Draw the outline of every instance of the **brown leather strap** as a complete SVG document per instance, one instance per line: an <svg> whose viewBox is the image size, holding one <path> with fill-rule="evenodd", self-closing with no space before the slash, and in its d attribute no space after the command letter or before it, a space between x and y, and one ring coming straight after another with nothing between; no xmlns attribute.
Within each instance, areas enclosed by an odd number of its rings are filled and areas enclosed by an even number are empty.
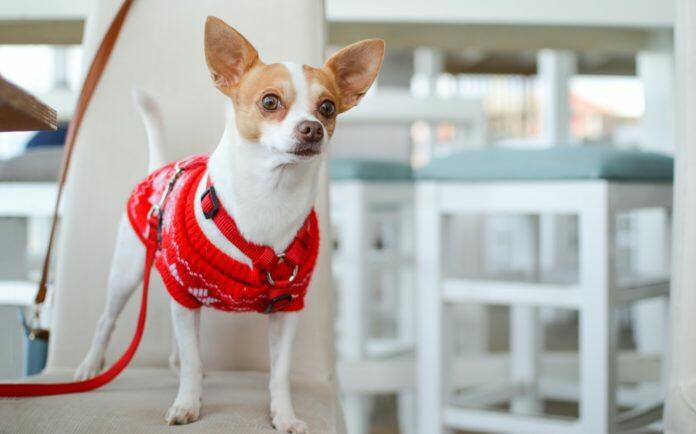
<svg viewBox="0 0 696 434"><path fill-rule="evenodd" d="M61 168L57 182L58 188L53 214L50 234L47 248L43 264L42 272L38 290L35 299L35 304L41 304L45 300L47 289L48 277L51 258L57 227L58 217L64 186L71 160L75 141L81 125L83 118L92 96L101 78L128 12L134 0L124 0L106 32L87 72L67 134Z"/></svg>

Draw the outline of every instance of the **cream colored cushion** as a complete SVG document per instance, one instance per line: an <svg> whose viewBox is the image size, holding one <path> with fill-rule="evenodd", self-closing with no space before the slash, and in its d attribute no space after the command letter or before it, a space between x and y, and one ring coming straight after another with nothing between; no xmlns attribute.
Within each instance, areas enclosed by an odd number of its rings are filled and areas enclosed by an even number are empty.
<svg viewBox="0 0 696 434"><path fill-rule="evenodd" d="M241 433L278 433L272 429L268 413L267 374L254 372L239 373L223 372L214 372L207 374L204 383L202 417L198 422L182 427L173 428L166 425L163 416L176 393L177 379L173 372L167 369L136 368L127 370L119 379L98 392L22 400L5 401L0 407L0 432L41 434L46 433L112 433L147 434L181 432L192 433ZM314 381L295 381L293 385L294 403L298 416L307 422L313 434L335 433L335 420L341 419L334 389L325 383ZM55 381L69 379L72 372L63 370L42 375L41 381Z"/></svg>

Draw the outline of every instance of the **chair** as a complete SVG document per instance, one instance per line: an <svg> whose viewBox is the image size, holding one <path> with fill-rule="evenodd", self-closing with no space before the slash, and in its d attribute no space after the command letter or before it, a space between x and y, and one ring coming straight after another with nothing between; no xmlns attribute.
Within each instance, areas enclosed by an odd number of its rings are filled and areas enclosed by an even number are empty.
<svg viewBox="0 0 696 434"><path fill-rule="evenodd" d="M410 433L415 429L415 415L413 383L410 378L394 376L392 381L382 381L377 388L368 370L360 369L361 364L376 363L385 369L413 359L415 325L414 316L413 253L413 188L411 167L406 164L375 160L339 159L333 158L330 165L331 179L331 212L337 247L334 258L334 271L337 285L337 326L339 367L340 379L344 393L343 406L350 434L365 434L369 432L369 419L371 406L370 393L397 393L400 433ZM393 328L392 332L375 336L375 328ZM356 385L369 382L369 391Z"/></svg>
<svg viewBox="0 0 696 434"><path fill-rule="evenodd" d="M162 105L168 142L169 160L212 150L223 132L224 98L212 85L203 54L203 27L206 15L216 15L233 25L251 40L265 61L293 60L317 66L323 61L324 21L322 3L311 0L248 0L226 1L221 0L185 1L152 0L135 1L101 81L93 97L76 144L71 172L68 180L60 246L57 255L56 300L47 370L36 381L68 379L86 351L106 296L105 287L116 227L130 189L146 172L147 147L145 129L132 102L131 91L136 84L153 94ZM162 417L176 393L176 377L167 371L170 342L169 298L158 277L156 286L152 287L146 331L137 355L122 377L98 391L82 394L31 399L0 401L0 418L3 432L170 432ZM267 375L268 369L266 319L260 315L232 315L206 310L202 316L202 354L207 372L202 419L186 428L188 432L222 432L273 433L268 414ZM317 207L324 236L321 253L295 343L292 376L296 410L314 433L344 433L334 373L330 256L326 177L323 173ZM94 2L86 23L84 59L91 58L120 1L102 0ZM112 363L124 349L132 336L138 300L136 295L123 312L106 358Z"/></svg>
<svg viewBox="0 0 696 434"><path fill-rule="evenodd" d="M647 208L671 209L673 160L669 157L637 151L587 147L538 150L489 149L464 152L435 160L417 174L418 311L419 321L418 349L419 433L436 433L451 429L503 432L551 433L613 433L621 429L630 429L659 417L659 408L650 407L649 416L635 408L629 413L617 414L617 308L643 299L667 296L669 282L667 277L649 282L631 282L618 278L615 268L616 214ZM451 277L444 265L443 239L448 239L447 219L455 215L483 213L550 214L572 214L578 216L579 274L575 282L566 283L538 281L482 280L466 277ZM509 379L503 387L468 399L470 407L455 406L451 399L452 360L448 352L448 338L454 331L445 326L450 308L461 303L509 306L511 310ZM570 309L579 313L579 419L538 416L545 396L541 388L543 343L539 327L539 310L543 307ZM492 410L492 406L510 403L511 412Z"/></svg>

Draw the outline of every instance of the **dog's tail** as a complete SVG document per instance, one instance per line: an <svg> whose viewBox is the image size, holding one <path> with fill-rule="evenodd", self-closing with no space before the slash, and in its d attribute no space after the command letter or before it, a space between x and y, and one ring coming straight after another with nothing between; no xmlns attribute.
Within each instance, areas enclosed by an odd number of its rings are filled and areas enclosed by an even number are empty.
<svg viewBox="0 0 696 434"><path fill-rule="evenodd" d="M166 163L165 152L165 133L162 113L159 106L153 97L142 89L136 87L133 90L133 97L143 119L146 128L148 139L149 160L148 165L148 173L162 166Z"/></svg>

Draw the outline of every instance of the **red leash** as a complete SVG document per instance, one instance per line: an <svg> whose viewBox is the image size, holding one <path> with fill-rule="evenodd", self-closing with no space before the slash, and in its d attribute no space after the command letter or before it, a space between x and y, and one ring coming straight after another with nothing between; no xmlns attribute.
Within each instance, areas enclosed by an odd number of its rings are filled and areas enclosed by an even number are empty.
<svg viewBox="0 0 696 434"><path fill-rule="evenodd" d="M122 372L131 361L137 350L144 331L147 309L148 294L151 271L157 249L157 232L158 218L154 213L151 219L149 240L146 251L145 267L143 279L143 286L140 310L136 329L130 345L118 361L107 370L89 380L47 384L19 383L8 383L0 384L0 397L28 397L54 395L83 392L98 388L110 382Z"/></svg>
<svg viewBox="0 0 696 434"><path fill-rule="evenodd" d="M58 182L58 191L49 241L36 300L38 305L43 302L46 292L50 259L57 226L57 217L64 185L72 155L73 146L84 115L107 64L133 0L124 0L106 31L88 70L75 109L66 140L62 167ZM138 322L135 334L128 348L118 361L106 371L91 379L83 381L44 384L32 383L0 383L0 397L22 397L41 396L83 392L97 388L111 381L122 372L129 363L137 350L144 330L147 308L147 300L151 270L157 249L157 241L149 237L149 241L154 241L147 244L142 299ZM157 231L152 231L152 237L156 236Z"/></svg>

